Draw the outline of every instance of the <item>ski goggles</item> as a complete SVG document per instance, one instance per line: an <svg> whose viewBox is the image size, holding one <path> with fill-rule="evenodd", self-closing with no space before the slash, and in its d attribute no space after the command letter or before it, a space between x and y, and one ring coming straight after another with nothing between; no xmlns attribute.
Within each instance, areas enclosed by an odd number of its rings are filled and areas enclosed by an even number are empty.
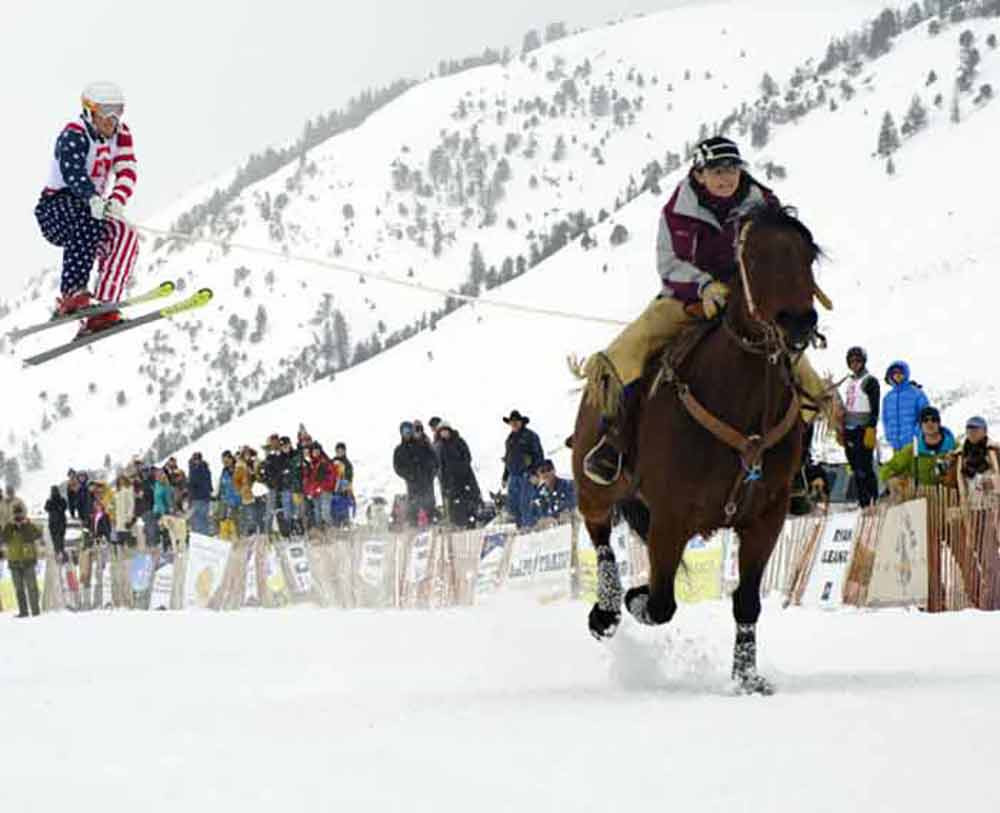
<svg viewBox="0 0 1000 813"><path fill-rule="evenodd" d="M116 123L120 122L124 112L124 103L98 103L89 101L84 104L91 113L95 113L105 118L111 119Z"/></svg>

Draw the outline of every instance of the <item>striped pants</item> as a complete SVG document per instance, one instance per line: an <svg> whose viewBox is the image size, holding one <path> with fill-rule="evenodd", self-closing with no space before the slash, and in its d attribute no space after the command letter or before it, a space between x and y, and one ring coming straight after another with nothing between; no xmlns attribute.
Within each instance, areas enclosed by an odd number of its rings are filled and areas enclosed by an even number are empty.
<svg viewBox="0 0 1000 813"><path fill-rule="evenodd" d="M121 298L137 258L138 248L138 237L134 229L118 220L99 221L92 218L88 202L65 191L42 196L35 209L35 216L44 237L51 243L64 249L60 290L62 294L88 289L95 258L98 262L98 282L95 296L101 302L116 302Z"/></svg>

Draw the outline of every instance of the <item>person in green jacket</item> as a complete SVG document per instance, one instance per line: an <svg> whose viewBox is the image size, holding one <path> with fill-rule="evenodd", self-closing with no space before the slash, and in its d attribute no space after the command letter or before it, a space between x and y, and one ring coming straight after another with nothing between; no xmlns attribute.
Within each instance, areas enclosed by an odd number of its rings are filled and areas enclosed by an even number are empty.
<svg viewBox="0 0 1000 813"><path fill-rule="evenodd" d="M19 610L17 617L23 618L29 615L36 616L40 614L38 585L36 575L37 554L36 542L42 538L42 531L27 519L25 505L18 499L12 506L12 520L0 530L0 536L13 578Z"/></svg>
<svg viewBox="0 0 1000 813"><path fill-rule="evenodd" d="M950 463L949 456L956 448L956 443L953 433L947 428L942 426L939 410L932 406L926 406L919 412L920 431L917 437L910 443L895 453L889 461L880 467L880 478L884 481L894 478L905 478L920 486L934 486L940 483Z"/></svg>

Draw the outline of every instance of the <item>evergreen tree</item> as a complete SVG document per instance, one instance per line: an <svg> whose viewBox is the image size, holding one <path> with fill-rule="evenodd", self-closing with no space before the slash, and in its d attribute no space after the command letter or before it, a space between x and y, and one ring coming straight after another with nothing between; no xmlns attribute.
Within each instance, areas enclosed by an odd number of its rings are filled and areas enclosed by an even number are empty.
<svg viewBox="0 0 1000 813"><path fill-rule="evenodd" d="M884 116L878 138L877 155L884 157L889 157L900 145L900 138L898 130L891 114L887 111Z"/></svg>
<svg viewBox="0 0 1000 813"><path fill-rule="evenodd" d="M761 113L754 116L751 125L751 143L754 148L762 148L767 144L769 137L769 121L766 113Z"/></svg>
<svg viewBox="0 0 1000 813"><path fill-rule="evenodd" d="M912 135L925 127L927 123L927 112L919 96L914 95L909 108L907 112L901 129L904 135Z"/></svg>
<svg viewBox="0 0 1000 813"><path fill-rule="evenodd" d="M765 72L760 83L760 89L766 100L779 96L780 89L777 83L769 73Z"/></svg>
<svg viewBox="0 0 1000 813"><path fill-rule="evenodd" d="M337 364L339 369L345 369L348 365L350 354L350 341L349 332L346 320L342 312L338 309L333 312L332 323L333 339Z"/></svg>
<svg viewBox="0 0 1000 813"><path fill-rule="evenodd" d="M552 161L559 162L565 159L567 151L566 141L564 137L561 133L557 138L552 157Z"/></svg>
<svg viewBox="0 0 1000 813"><path fill-rule="evenodd" d="M889 156L886 163L886 173L891 177L895 175L896 170L895 165L891 156Z"/></svg>
<svg viewBox="0 0 1000 813"><path fill-rule="evenodd" d="M485 278L487 268L480 247L478 243L474 243L471 251L469 273L469 279L475 291L474 295L478 295L481 286Z"/></svg>
<svg viewBox="0 0 1000 813"><path fill-rule="evenodd" d="M964 92L972 88L981 58L978 50L975 46L975 39L971 30L965 30L960 36L960 64L957 79L958 88Z"/></svg>
<svg viewBox="0 0 1000 813"><path fill-rule="evenodd" d="M523 38L521 51L523 56L541 47L542 43L541 38L537 30L532 29L525 33Z"/></svg>

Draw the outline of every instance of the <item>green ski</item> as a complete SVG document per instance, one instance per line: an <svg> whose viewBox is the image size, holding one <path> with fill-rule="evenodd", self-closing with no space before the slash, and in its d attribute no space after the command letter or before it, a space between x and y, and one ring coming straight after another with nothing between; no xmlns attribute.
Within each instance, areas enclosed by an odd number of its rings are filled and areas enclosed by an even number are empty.
<svg viewBox="0 0 1000 813"><path fill-rule="evenodd" d="M205 287L186 299L132 319L126 320L110 328L81 336L69 342L25 359L23 366L36 366L88 345L159 320L172 318L190 312L206 305L212 300L213 292Z"/></svg>

